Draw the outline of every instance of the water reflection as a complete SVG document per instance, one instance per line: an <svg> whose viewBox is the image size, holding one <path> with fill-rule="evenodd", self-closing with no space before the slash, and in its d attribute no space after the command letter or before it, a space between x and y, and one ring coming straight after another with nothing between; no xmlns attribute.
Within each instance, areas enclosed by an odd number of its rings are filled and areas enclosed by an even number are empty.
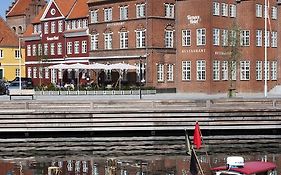
<svg viewBox="0 0 281 175"><path fill-rule="evenodd" d="M86 157L81 160L81 157L73 158L68 158L57 160L52 160L52 158L30 158L23 160L18 159L12 160L4 160L0 161L0 174L3 175L70 175L189 175L189 163L190 157L186 156L163 156L159 157L155 156L153 157L143 157L142 159L126 158L125 157L119 158L94 158ZM208 159L212 166L223 165L225 162L226 155L220 154L216 155L211 155L207 157L204 155L198 156L205 173L210 175ZM275 155L259 154L257 155L242 155L247 160L253 160L274 161L278 166L277 170L281 175L281 155L273 154Z"/></svg>

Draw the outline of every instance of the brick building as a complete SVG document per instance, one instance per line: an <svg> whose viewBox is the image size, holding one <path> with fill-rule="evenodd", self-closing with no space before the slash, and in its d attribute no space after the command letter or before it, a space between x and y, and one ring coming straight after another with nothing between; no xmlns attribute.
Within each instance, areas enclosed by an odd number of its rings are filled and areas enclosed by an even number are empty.
<svg viewBox="0 0 281 175"><path fill-rule="evenodd" d="M74 72L71 73L67 71L63 72L55 70L51 70L47 67L54 64L70 62L88 62L88 58L89 54L88 43L89 38L88 33L88 11L87 0L50 0L46 8L39 13L34 19L24 35L26 50L26 76L32 78L35 85L49 84L51 82L56 83L61 82L64 77L67 82L69 78L74 79L75 77Z"/></svg>
<svg viewBox="0 0 281 175"><path fill-rule="evenodd" d="M6 12L6 20L8 24L16 33L17 34L21 35L25 32L27 27L31 22L34 17L39 13L39 11L43 9L46 4L46 1L44 0L15 0Z"/></svg>

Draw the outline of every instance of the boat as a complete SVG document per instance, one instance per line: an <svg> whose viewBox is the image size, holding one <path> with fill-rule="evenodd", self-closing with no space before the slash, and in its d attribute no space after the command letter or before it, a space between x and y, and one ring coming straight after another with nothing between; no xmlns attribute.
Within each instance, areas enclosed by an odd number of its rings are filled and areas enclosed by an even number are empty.
<svg viewBox="0 0 281 175"><path fill-rule="evenodd" d="M243 157L235 156L231 156L233 157L227 157L227 162L225 166L223 166L215 167L211 169L213 174L216 175L277 175L276 166L277 165L271 162L255 161L244 162L244 161Z"/></svg>

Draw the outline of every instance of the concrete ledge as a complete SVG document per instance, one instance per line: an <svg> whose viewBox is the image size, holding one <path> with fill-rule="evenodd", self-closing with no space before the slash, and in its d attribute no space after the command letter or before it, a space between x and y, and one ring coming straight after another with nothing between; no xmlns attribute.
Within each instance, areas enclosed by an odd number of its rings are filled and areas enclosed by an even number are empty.
<svg viewBox="0 0 281 175"><path fill-rule="evenodd" d="M34 89L13 89L9 90L10 101L11 99L11 97L14 96L31 96L32 98L33 99L34 99L35 91Z"/></svg>

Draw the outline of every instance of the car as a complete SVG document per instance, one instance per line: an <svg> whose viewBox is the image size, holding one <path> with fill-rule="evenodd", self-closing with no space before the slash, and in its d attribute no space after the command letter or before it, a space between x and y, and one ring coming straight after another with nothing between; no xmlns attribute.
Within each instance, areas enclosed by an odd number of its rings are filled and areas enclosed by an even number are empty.
<svg viewBox="0 0 281 175"><path fill-rule="evenodd" d="M7 89L6 85L4 81L0 79L0 95L2 95L6 94Z"/></svg>
<svg viewBox="0 0 281 175"><path fill-rule="evenodd" d="M25 86L25 88L33 88L33 83L31 78L29 78L21 77L22 86ZM19 84L20 79L21 78L17 77L15 79L10 82L11 83L18 83Z"/></svg>
<svg viewBox="0 0 281 175"><path fill-rule="evenodd" d="M19 84L20 86L20 82L16 80L14 81L12 81L9 85L7 89L7 95L9 95L9 91L12 89L20 89ZM33 88L32 83L32 81L30 84L30 81L22 80L21 83L21 89L31 89Z"/></svg>

